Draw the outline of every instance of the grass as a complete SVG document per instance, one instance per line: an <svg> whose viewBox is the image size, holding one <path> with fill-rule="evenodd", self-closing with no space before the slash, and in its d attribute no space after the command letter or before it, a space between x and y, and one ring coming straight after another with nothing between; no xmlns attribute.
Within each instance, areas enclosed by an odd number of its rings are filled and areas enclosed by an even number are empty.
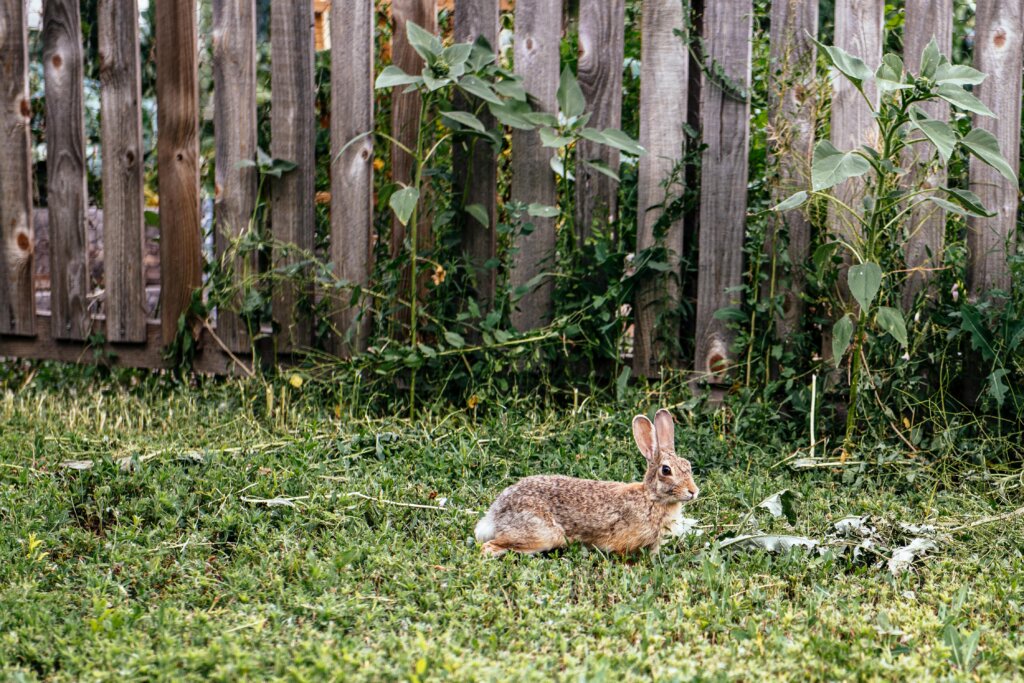
<svg viewBox="0 0 1024 683"><path fill-rule="evenodd" d="M168 388L148 379L137 385L25 375L0 370L0 676L4 680L541 680L1012 679L1024 663L1024 520L1018 517L957 532L909 573L894 578L874 563L815 553L716 552L709 545L772 492L789 487L800 494L794 526L756 509L751 516L762 528L819 537L846 514L870 514L881 529L902 521L958 524L1012 507L979 483L948 485L924 474L909 482L901 469L879 474L773 468L787 453L715 433L723 418L692 417L677 429L677 442L691 449L702 498L687 512L701 521L705 535L667 541L660 555L624 559L577 547L543 557L483 560L470 537L477 515L503 487L525 474L547 472L635 481L643 462L629 436L628 418L655 406L587 406L577 413L531 407L524 401L479 413L424 414L417 422L361 416L281 382L269 413L265 386L256 382ZM90 469L69 469L65 461L91 461ZM274 498L289 498L292 505L267 505Z"/></svg>

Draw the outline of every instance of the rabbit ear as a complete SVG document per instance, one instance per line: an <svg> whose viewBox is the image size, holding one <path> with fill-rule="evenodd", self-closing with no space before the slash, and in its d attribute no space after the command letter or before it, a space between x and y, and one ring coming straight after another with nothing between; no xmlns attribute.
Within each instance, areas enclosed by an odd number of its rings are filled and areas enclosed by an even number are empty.
<svg viewBox="0 0 1024 683"><path fill-rule="evenodd" d="M657 442L660 448L666 451L674 452L674 421L670 412L665 409L659 409L656 414L654 422L656 431Z"/></svg>
<svg viewBox="0 0 1024 683"><path fill-rule="evenodd" d="M633 418L632 427L634 438L639 449L644 456L648 461L652 462L657 458L658 444L654 426L650 420L644 415L638 415Z"/></svg>

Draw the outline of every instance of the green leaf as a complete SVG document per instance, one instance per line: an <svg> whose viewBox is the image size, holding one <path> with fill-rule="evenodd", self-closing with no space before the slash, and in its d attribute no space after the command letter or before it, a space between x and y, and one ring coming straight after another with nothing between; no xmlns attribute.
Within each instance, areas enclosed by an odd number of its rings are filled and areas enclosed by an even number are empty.
<svg viewBox="0 0 1024 683"><path fill-rule="evenodd" d="M767 509L773 517L777 519L782 517L786 518L787 522L791 525L795 524L797 519L795 507L795 503L800 497L798 493L790 489L784 489L775 493L761 501L756 507Z"/></svg>
<svg viewBox="0 0 1024 683"><path fill-rule="evenodd" d="M936 92L940 98L961 109L984 116L995 117L995 115L982 101L959 86L948 84L944 84L939 86Z"/></svg>
<svg viewBox="0 0 1024 683"><path fill-rule="evenodd" d="M945 209L962 216L990 217L995 216L995 212L988 211L983 205L979 197L971 191L957 188L949 188L941 187L940 190L944 191L953 202L946 201L937 197L928 197L928 199Z"/></svg>
<svg viewBox="0 0 1024 683"><path fill-rule="evenodd" d="M151 226L160 226L160 219L159 212L151 209L146 209L144 212L144 220L146 225Z"/></svg>
<svg viewBox="0 0 1024 683"><path fill-rule="evenodd" d="M468 75L459 80L458 85L465 92L484 101L496 104L502 104L502 101L485 81L473 75Z"/></svg>
<svg viewBox="0 0 1024 683"><path fill-rule="evenodd" d="M481 204L477 203L466 205L465 211L480 223L484 227L490 227L490 221L488 213L485 207Z"/></svg>
<svg viewBox="0 0 1024 683"><path fill-rule="evenodd" d="M880 306L876 314L876 322L880 328L890 335L905 348L908 344L907 331L905 321L901 311L892 307Z"/></svg>
<svg viewBox="0 0 1024 683"><path fill-rule="evenodd" d="M534 130L536 126L526 116L532 112L529 106L526 102L515 100L510 100L500 104L488 103L489 112L503 125L522 130Z"/></svg>
<svg viewBox="0 0 1024 683"><path fill-rule="evenodd" d="M875 263L869 262L852 266L848 269L848 280L850 291L860 306L863 312L868 312L881 284L882 274L881 268Z"/></svg>
<svg viewBox="0 0 1024 683"><path fill-rule="evenodd" d="M549 127L541 128L539 132L542 146L552 148L560 148L565 146L572 142L573 138L561 135L555 130Z"/></svg>
<svg viewBox="0 0 1024 683"><path fill-rule="evenodd" d="M475 115L464 111L454 110L452 111L442 112L441 116L449 127L454 127L450 125L449 121L453 122L470 129L483 133L486 129L481 121Z"/></svg>
<svg viewBox="0 0 1024 683"><path fill-rule="evenodd" d="M455 348L461 348L465 346L465 339L458 333L451 331L444 331L444 337L449 345Z"/></svg>
<svg viewBox="0 0 1024 683"><path fill-rule="evenodd" d="M913 89L913 84L904 82L903 78L904 66L902 60L896 55L889 53L884 56L881 63L875 73L876 82L880 90L884 92L905 89Z"/></svg>
<svg viewBox="0 0 1024 683"><path fill-rule="evenodd" d="M631 365L625 365L618 376L616 382L616 396L618 401L623 401L625 397L628 386L628 382L631 374Z"/></svg>
<svg viewBox="0 0 1024 683"><path fill-rule="evenodd" d="M853 334L853 323L848 315L845 315L833 325L832 334L832 343L833 361L838 369L840 365L843 357L851 342Z"/></svg>
<svg viewBox="0 0 1024 683"><path fill-rule="evenodd" d="M617 172L612 169L604 162L598 159L594 159L590 160L584 160L583 163L587 166L612 179L620 183L620 178Z"/></svg>
<svg viewBox="0 0 1024 683"><path fill-rule="evenodd" d="M837 149L827 140L822 140L815 146L812 167L812 190L819 191L830 188L850 178L861 176L871 169L870 163L856 152L842 152Z"/></svg>
<svg viewBox="0 0 1024 683"><path fill-rule="evenodd" d="M734 306L718 308L713 314L713 319L735 323L746 323L749 319L747 315L741 308Z"/></svg>
<svg viewBox="0 0 1024 683"><path fill-rule="evenodd" d="M592 128L583 128L580 132L580 136L585 139L618 149L627 153L638 156L642 154L646 151L641 145L620 130L612 128L607 128L603 130L599 130Z"/></svg>
<svg viewBox="0 0 1024 683"><path fill-rule="evenodd" d="M937 66L934 76L934 80L940 85L949 84L960 86L967 85L977 85L982 83L986 79L987 75L967 65L956 65L948 63L942 63Z"/></svg>
<svg viewBox="0 0 1024 683"><path fill-rule="evenodd" d="M375 81L375 89L382 89L405 85L418 85L423 83L422 76L408 74L398 67L393 65L389 65L382 70Z"/></svg>
<svg viewBox="0 0 1024 683"><path fill-rule="evenodd" d="M555 173L560 177L565 177L570 180L574 180L575 178L573 174L565 169L562 157L555 153L550 160L550 166Z"/></svg>
<svg viewBox="0 0 1024 683"><path fill-rule="evenodd" d="M528 215L535 217L549 218L553 218L560 215L560 211L557 207L545 205L537 203L532 203L528 206L527 211Z"/></svg>
<svg viewBox="0 0 1024 683"><path fill-rule="evenodd" d="M523 102L527 102L527 95L525 89L522 84L520 79L517 78L513 79L507 79L496 82L492 84L495 91L502 96Z"/></svg>
<svg viewBox="0 0 1024 683"><path fill-rule="evenodd" d="M971 153L982 161L996 170L1016 186L1018 182L1016 175L1000 151L997 139L989 131L979 128L974 128L965 136L961 140L962 145L968 149Z"/></svg>
<svg viewBox="0 0 1024 683"><path fill-rule="evenodd" d="M915 107L910 110L910 123L912 127L922 132L935 147L944 163L948 161L955 148L957 140L955 132L949 124L929 118L924 112Z"/></svg>
<svg viewBox="0 0 1024 683"><path fill-rule="evenodd" d="M863 60L846 52L841 48L834 46L828 46L816 40L814 42L823 50L830 64L847 77L860 90L864 81L872 79L874 75L870 69Z"/></svg>
<svg viewBox="0 0 1024 683"><path fill-rule="evenodd" d="M773 211L780 212L788 211L798 207L805 203L808 197L808 193L805 191L798 191L772 208Z"/></svg>
<svg viewBox="0 0 1024 683"><path fill-rule="evenodd" d="M968 304L961 307L961 330L969 335L971 345L973 350L981 352L984 361L990 361L996 356L990 337L990 333L982 321L981 314L977 307Z"/></svg>
<svg viewBox="0 0 1024 683"><path fill-rule="evenodd" d="M1010 372L1005 368L1000 368L991 373L988 378L988 390L996 402L998 407L1002 407L1009 389L1003 380L1005 376Z"/></svg>
<svg viewBox="0 0 1024 683"><path fill-rule="evenodd" d="M411 21L406 21L406 34L409 43L418 54L429 64L436 60L443 50L443 46L440 40L437 36Z"/></svg>
<svg viewBox="0 0 1024 683"><path fill-rule="evenodd" d="M389 200L389 205L402 225L407 225L416 206L419 198L419 190L414 187L405 187L393 193Z"/></svg>
<svg viewBox="0 0 1024 683"><path fill-rule="evenodd" d="M921 66L919 75L925 78L933 78L941 59L941 55L935 38L933 37L922 53L920 62Z"/></svg>
<svg viewBox="0 0 1024 683"><path fill-rule="evenodd" d="M561 73L559 85L557 92L557 100L560 111L569 119L583 115L586 104L584 96L577 80L571 69L567 65Z"/></svg>
<svg viewBox="0 0 1024 683"><path fill-rule="evenodd" d="M449 74L456 77L461 76L465 71L465 65L472 51L473 47L472 43L456 43L443 49L441 53L441 60L449 66Z"/></svg>

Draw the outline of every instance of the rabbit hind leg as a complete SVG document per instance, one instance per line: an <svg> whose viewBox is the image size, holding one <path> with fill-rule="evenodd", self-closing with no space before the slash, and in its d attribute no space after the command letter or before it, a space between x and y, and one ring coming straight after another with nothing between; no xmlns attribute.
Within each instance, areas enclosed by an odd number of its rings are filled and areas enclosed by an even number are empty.
<svg viewBox="0 0 1024 683"><path fill-rule="evenodd" d="M482 552L486 555L497 557L509 551L513 551L525 554L533 554L543 552L564 546L566 542L564 531L558 526L535 517L533 518L528 525L516 525L499 531L493 539L482 545Z"/></svg>

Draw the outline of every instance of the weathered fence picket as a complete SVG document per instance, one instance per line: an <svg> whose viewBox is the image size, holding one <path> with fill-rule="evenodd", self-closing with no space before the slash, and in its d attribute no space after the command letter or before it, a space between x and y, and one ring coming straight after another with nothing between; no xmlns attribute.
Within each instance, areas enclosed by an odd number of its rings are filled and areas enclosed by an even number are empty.
<svg viewBox="0 0 1024 683"><path fill-rule="evenodd" d="M201 284L202 275L199 194L199 118L197 37L195 5L192 1L180 0L176 2L161 2L156 5L157 97L159 131L157 145L160 202L161 324L163 344L171 344L176 337L179 318L189 307L193 293Z"/></svg>
<svg viewBox="0 0 1024 683"><path fill-rule="evenodd" d="M640 109L640 144L648 151L639 161L637 225L637 253L656 245L655 227L664 213L665 203L683 194L684 182L682 165L686 142L683 125L686 120L688 56L684 40L674 33L685 27L682 3L662 0L645 0L643 7ZM655 376L667 351L675 346L656 343L661 339L679 337L680 327L677 315L662 320L661 315L679 306L683 245L683 227L681 212L665 230L660 242L666 251L671 267L663 277L648 281L637 295L635 304L634 351L633 371L639 375Z"/></svg>
<svg viewBox="0 0 1024 683"><path fill-rule="evenodd" d="M216 143L215 178L215 253L219 259L230 251L232 242L247 230L255 209L257 198L257 169L251 165L256 162L257 135L256 68L256 0L213 0L213 26L214 124ZM247 351L250 344L248 333L240 316L230 308L241 310L243 283L257 266L254 256L236 254L231 262L233 283L240 290L233 298L234 306L218 309L217 324L218 336L233 353Z"/></svg>
<svg viewBox="0 0 1024 683"><path fill-rule="evenodd" d="M743 242L746 224L750 106L746 91L750 83L751 61L752 5L750 0L717 0L704 6L703 30L706 59L714 59L721 67L732 83L717 82L705 73L702 77L700 115L705 149L702 155L701 184L695 367L698 376L717 381L732 362L730 348L733 335L726 322L714 316L717 310L739 304L738 296L732 289L742 284L743 262ZM735 92L737 86L745 92Z"/></svg>
<svg viewBox="0 0 1024 683"><path fill-rule="evenodd" d="M551 113L557 110L556 94L558 86L562 16L562 0L517 0L515 14L514 64L516 73L522 76L525 89L534 97L538 107ZM554 288L552 278L543 278L538 282L533 282L551 269L556 241L554 218L529 217L534 228L532 234L518 236L510 280L513 288L521 288L532 282L536 286L521 298L512 315L512 323L519 330L534 329L550 321ZM512 169L511 196L514 201L554 205L557 201L555 178L550 171L550 161L553 150L542 147L538 132L514 130L512 136Z"/></svg>
<svg viewBox="0 0 1024 683"><path fill-rule="evenodd" d="M30 150L30 134L31 106L29 96L27 22L24 0L0 0L0 132L0 146L4 150L0 157L0 335L35 335L36 325L33 272L32 169Z"/></svg>
<svg viewBox="0 0 1024 683"><path fill-rule="evenodd" d="M90 290L85 218L86 204L86 183L83 92L83 52L78 2L74 0L48 0L44 5L43 55L45 86L48 198L51 253L51 314L52 336L57 339L84 339L89 333L88 297Z"/></svg>

